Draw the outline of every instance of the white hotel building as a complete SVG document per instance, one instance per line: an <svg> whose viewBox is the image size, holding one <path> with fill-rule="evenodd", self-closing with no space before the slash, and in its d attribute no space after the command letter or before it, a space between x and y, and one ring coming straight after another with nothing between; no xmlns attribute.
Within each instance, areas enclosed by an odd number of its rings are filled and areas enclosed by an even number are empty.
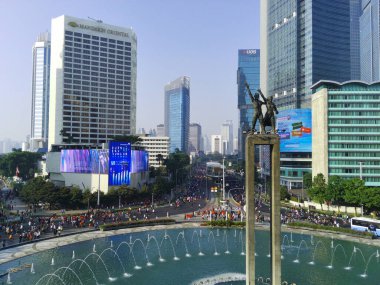
<svg viewBox="0 0 380 285"><path fill-rule="evenodd" d="M104 24L100 21L87 20L66 16L60 16L52 20L51 35L51 62L50 85L49 132L49 147L54 144L70 143L87 144L97 144L105 142L118 135L129 135L135 133L136 125L136 48L137 42L136 35L131 29ZM61 130L64 130L65 135L61 136Z"/></svg>

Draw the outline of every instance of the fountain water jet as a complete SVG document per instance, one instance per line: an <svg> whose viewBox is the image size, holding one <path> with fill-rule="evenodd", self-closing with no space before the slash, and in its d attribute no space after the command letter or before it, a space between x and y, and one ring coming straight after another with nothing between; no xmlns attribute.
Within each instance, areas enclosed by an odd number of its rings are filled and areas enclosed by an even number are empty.
<svg viewBox="0 0 380 285"><path fill-rule="evenodd" d="M31 266L30 272L31 274L35 274L34 263L32 263Z"/></svg>
<svg viewBox="0 0 380 285"><path fill-rule="evenodd" d="M172 240L170 236L166 234L162 240L161 243L160 247L162 246L164 239L168 239L169 239L169 241L171 245L173 253L173 260L177 261L181 260L176 256L176 254Z"/></svg>
<svg viewBox="0 0 380 285"><path fill-rule="evenodd" d="M323 242L322 241L318 241L314 249L312 260L312 261L309 262L310 265L314 265L315 263L315 259L316 249L317 249L319 244L321 244L324 248L326 252L327 250L327 249Z"/></svg>
<svg viewBox="0 0 380 285"><path fill-rule="evenodd" d="M378 250L372 254L371 255L368 260L366 265L364 273L360 275L361 277L365 278L369 275L367 275L368 267L371 261L374 256L377 258L379 258L380 257L379 252Z"/></svg>
<svg viewBox="0 0 380 285"><path fill-rule="evenodd" d="M158 242L155 236L153 235L151 236L149 236L149 238L146 248L149 246L149 242L150 240L154 240L158 250L159 256L159 261L161 262L165 262L165 258L164 260L161 255L160 246L159 247Z"/></svg>
<svg viewBox="0 0 380 285"><path fill-rule="evenodd" d="M327 266L327 268L332 269L333 267L333 261L335 254L336 251L338 247L342 248L343 252L345 256L346 259L347 257L344 247L340 244L339 244L337 245L336 245L333 251L331 260L330 265Z"/></svg>
<svg viewBox="0 0 380 285"><path fill-rule="evenodd" d="M217 251L216 245L215 238L213 231L210 231L208 238L208 242L210 242L210 236L214 237L213 238L214 250L214 255L216 256L220 255Z"/></svg>
<svg viewBox="0 0 380 285"><path fill-rule="evenodd" d="M176 243L177 246L178 242L179 236L182 236L185 246L186 253L185 256L187 257L191 257L191 255L188 250L187 243L185 237L184 231L180 232L177 236Z"/></svg>
<svg viewBox="0 0 380 285"><path fill-rule="evenodd" d="M298 245L298 250L296 258L293 262L295 263L299 263L299 255L302 244L304 244L307 250L308 248L307 243L303 240L301 240L299 247Z"/></svg>

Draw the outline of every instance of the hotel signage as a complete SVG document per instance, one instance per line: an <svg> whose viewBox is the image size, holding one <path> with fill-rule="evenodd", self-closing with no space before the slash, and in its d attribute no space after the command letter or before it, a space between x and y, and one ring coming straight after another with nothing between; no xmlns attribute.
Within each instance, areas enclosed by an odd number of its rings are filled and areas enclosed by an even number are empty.
<svg viewBox="0 0 380 285"><path fill-rule="evenodd" d="M93 31L103 33L110 34L118 36L127 37L129 37L128 33L114 30L110 29L106 29L102 27L93 26L91 25L80 24L71 21L68 24L70 27L79 28Z"/></svg>

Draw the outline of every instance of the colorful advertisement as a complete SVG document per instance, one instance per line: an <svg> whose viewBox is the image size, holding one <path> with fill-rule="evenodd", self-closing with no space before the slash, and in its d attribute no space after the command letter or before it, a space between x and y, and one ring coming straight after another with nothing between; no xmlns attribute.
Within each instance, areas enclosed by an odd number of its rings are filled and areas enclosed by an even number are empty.
<svg viewBox="0 0 380 285"><path fill-rule="evenodd" d="M141 150L132 150L132 154L131 173L135 173L144 172L149 170L149 162L148 164L149 159L148 152Z"/></svg>
<svg viewBox="0 0 380 285"><path fill-rule="evenodd" d="M295 109L289 110L280 111L276 118L277 124L278 133L280 137L280 152L311 152L312 139L311 118L311 109Z"/></svg>
<svg viewBox="0 0 380 285"><path fill-rule="evenodd" d="M68 173L93 173L108 174L108 150L86 149L65 149L61 151L60 171Z"/></svg>
<svg viewBox="0 0 380 285"><path fill-rule="evenodd" d="M109 143L109 176L108 178L110 186L121 185L130 185L130 180L131 156L131 144L126 142L115 142L113 141Z"/></svg>

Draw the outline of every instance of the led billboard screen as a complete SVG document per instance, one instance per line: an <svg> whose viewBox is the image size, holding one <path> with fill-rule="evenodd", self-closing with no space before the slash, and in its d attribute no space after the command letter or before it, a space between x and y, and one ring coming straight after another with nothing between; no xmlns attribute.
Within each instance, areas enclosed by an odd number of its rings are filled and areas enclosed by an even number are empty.
<svg viewBox="0 0 380 285"><path fill-rule="evenodd" d="M122 184L130 185L130 180L131 156L131 144L126 142L109 142L109 175L108 179L109 181L109 185L124 185Z"/></svg>
<svg viewBox="0 0 380 285"><path fill-rule="evenodd" d="M108 173L108 150L84 149L65 149L61 151L60 171L70 173L97 173L104 174ZM100 166L100 171L98 170Z"/></svg>
<svg viewBox="0 0 380 285"><path fill-rule="evenodd" d="M148 158L148 152L141 150L132 150L132 154L131 173L137 173L147 171L149 170Z"/></svg>
<svg viewBox="0 0 380 285"><path fill-rule="evenodd" d="M280 111L277 117L277 125L278 133L280 137L280 152L311 152L312 141L311 116L311 109L294 109L288 110Z"/></svg>

